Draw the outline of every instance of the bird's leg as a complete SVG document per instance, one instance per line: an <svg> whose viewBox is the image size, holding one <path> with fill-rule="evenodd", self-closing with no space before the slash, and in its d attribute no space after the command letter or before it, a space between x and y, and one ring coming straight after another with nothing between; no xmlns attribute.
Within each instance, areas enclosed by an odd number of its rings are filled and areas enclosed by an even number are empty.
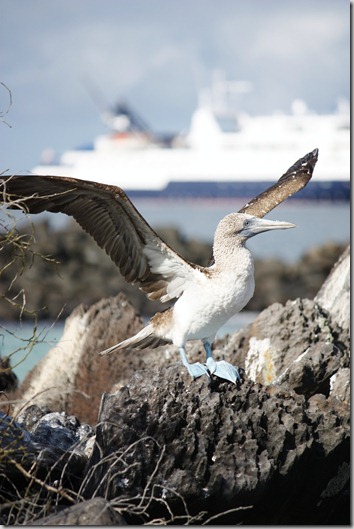
<svg viewBox="0 0 354 529"><path fill-rule="evenodd" d="M208 370L206 366L198 362L193 364L189 364L184 347L180 347L179 349L181 358L183 364L187 369L189 373L193 379L197 378L203 375L207 375L209 378L209 374Z"/></svg>
<svg viewBox="0 0 354 529"><path fill-rule="evenodd" d="M212 355L212 351L211 346L209 342L204 342L206 343L203 343L205 351L206 351L206 364L208 369L211 374L215 373L217 367L217 363L214 359Z"/></svg>
<svg viewBox="0 0 354 529"><path fill-rule="evenodd" d="M241 378L237 368L233 366L229 363L225 361L215 361L213 357L212 352L211 346L209 342L205 342L203 343L206 353L206 365L210 373L215 375L219 377L230 381L234 383L241 380Z"/></svg>

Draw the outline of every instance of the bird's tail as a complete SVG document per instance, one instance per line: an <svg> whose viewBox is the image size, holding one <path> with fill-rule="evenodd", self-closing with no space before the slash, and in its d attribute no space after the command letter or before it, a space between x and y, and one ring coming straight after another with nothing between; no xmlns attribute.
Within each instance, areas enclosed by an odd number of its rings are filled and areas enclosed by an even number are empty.
<svg viewBox="0 0 354 529"><path fill-rule="evenodd" d="M119 350L131 348L139 349L143 349L149 347L154 348L160 345L166 344L170 342L159 337L154 333L154 328L152 324L148 325L135 335L99 353L101 356L105 355L110 354Z"/></svg>

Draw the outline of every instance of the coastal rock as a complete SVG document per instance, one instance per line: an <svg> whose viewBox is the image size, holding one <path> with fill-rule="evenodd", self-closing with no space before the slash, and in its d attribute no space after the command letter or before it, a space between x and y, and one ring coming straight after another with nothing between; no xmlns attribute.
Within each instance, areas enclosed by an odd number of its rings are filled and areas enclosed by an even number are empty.
<svg viewBox="0 0 354 529"><path fill-rule="evenodd" d="M168 365L179 358L177 349L172 346L162 347L140 351L122 351L111 355L99 356L99 352L127 338L140 330L143 325L142 321L136 314L134 309L122 293L115 297L102 300L88 308L82 305L76 308L72 314L66 321L63 335L58 343L28 374L19 389L13 396L18 400L12 412L15 416L25 403L32 402L42 407L46 406L55 411L64 411L69 414L77 416L81 421L91 424L96 424L100 400L103 392L111 390L113 386L117 389L127 383L136 370L150 368L158 368L164 365Z"/></svg>
<svg viewBox="0 0 354 529"><path fill-rule="evenodd" d="M126 525L125 519L116 512L107 500L98 497L90 500L84 501L70 507L66 508L55 514L42 518L36 520L32 525L48 525L83 526L81 525L89 526L93 525L98 526Z"/></svg>
<svg viewBox="0 0 354 529"><path fill-rule="evenodd" d="M16 390L18 386L18 379L16 375L12 370L10 361L10 357L0 357L0 391L10 392Z"/></svg>
<svg viewBox="0 0 354 529"><path fill-rule="evenodd" d="M322 500L322 496L339 467L349 462L349 407L338 401L321 396L311 403L302 395L276 386L268 388L247 380L239 387L226 382L202 377L193 382L176 365L153 372L136 372L128 385L115 394L104 394L97 429L95 448L87 470L96 469L83 492L89 498L92 494L103 495L112 501L127 496L151 505L146 517L164 517L171 522L176 517L186 523L199 514L201 522L215 516L218 524L238 523L257 524L308 524L328 521L343 500L344 483L334 496Z"/></svg>
<svg viewBox="0 0 354 529"><path fill-rule="evenodd" d="M340 368L337 372L333 374L330 380L330 396L338 399L348 404L349 406L350 400L350 367Z"/></svg>
<svg viewBox="0 0 354 529"><path fill-rule="evenodd" d="M7 523L20 524L37 517L42 511L41 502L36 503L33 499L40 493L44 501L45 496L50 507L52 501L54 507L62 497L74 501L69 495L61 491L66 489L70 491L78 487L84 476L83 473L88 459L92 452L94 430L88 425L82 424L74 417L68 416L64 413L54 413L47 409L32 405L23 411L16 420L1 412L0 417L0 491L0 514Z"/></svg>
<svg viewBox="0 0 354 529"><path fill-rule="evenodd" d="M11 459L22 462L28 459L35 450L33 446L31 437L28 431L25 430L19 422L15 420L4 412L0 412L0 452L3 457L0 458L0 467L3 472L9 464Z"/></svg>
<svg viewBox="0 0 354 529"><path fill-rule="evenodd" d="M298 299L294 301L288 301L285 305L273 304L262 312L252 324L233 335L223 340L221 349L216 343L215 356L222 356L233 364L244 368L247 376L255 382L267 385L277 382L286 383L292 388L299 392L316 392L320 389L328 394L330 377L341 367L349 366L349 337L343 335L337 325L331 319L330 315L325 311L314 301L305 299Z"/></svg>
<svg viewBox="0 0 354 529"><path fill-rule="evenodd" d="M350 265L349 247L340 258L314 300L298 299L282 304L276 303L261 312L252 324L220 342L216 342L215 357L226 359L235 365L243 367L247 376L254 381L265 385L274 384L282 384L308 396L320 391L329 396L331 390L332 378L338 371L349 367L350 341L349 333L350 313L349 299L350 295L349 269Z"/></svg>
<svg viewBox="0 0 354 529"><path fill-rule="evenodd" d="M88 468L94 467L96 471L85 487L84 494L101 494L110 499L126 496L148 498L151 508L144 516L160 517L172 513L166 520L172 522L177 515L189 523L195 515L204 521L211 518L219 523L276 524L297 524L340 523L348 519L348 505L350 416L348 395L349 357L349 335L338 324L336 319L338 300L333 305L327 297L327 310L313 300L301 299L269 307L245 330L216 343L215 356L245 367L245 380L241 386L203 377L191 383L186 371L177 364L157 371L140 371L117 393L104 395L97 428L96 443ZM339 292L331 283L339 279L334 272L326 284L327 292ZM201 347L195 343L189 351L195 361L201 353ZM346 297L349 284L345 282L340 294ZM340 391L340 381L347 383Z"/></svg>
<svg viewBox="0 0 354 529"><path fill-rule="evenodd" d="M252 380L266 385L279 381L300 392L305 391L314 394L319 388L329 394L331 377L340 368L348 367L349 333L349 312L347 304L349 297L349 281L343 281L341 270L348 270L349 252L346 252L323 287L329 295L319 293L318 300L298 299L282 304L276 303L264 310L251 325L237 333L215 342L214 351L215 359L224 359L243 369ZM115 391L124 385L137 370L141 369L166 367L179 360L178 350L173 345L140 351L120 352L104 357L99 357L98 352L130 336L141 328L143 324L124 295L120 293L117 297L102 300L88 309L80 305L67 320L63 337L56 347L29 373L20 389L21 402L33 399L37 404L50 406L52 410L64 411L92 424L96 421L101 393L107 391ZM201 343L189 343L186 350L190 361L204 361L205 354ZM334 304L332 313L328 312L331 306L331 299L338 299L338 277L342 286L340 291L344 301L345 311L337 300ZM341 311L340 323L345 328L340 327L333 311ZM66 387L66 392L60 391L60 387Z"/></svg>
<svg viewBox="0 0 354 529"><path fill-rule="evenodd" d="M90 446L89 440L94 434L94 429L87 424L81 424L79 420L74 416L70 416L63 412L53 412L46 407L41 408L36 405L30 405L21 412L17 417L17 423L29 433L32 441L38 445L51 446L62 452L67 451L75 445L75 450L84 454L91 454L87 449L87 445Z"/></svg>
<svg viewBox="0 0 354 529"><path fill-rule="evenodd" d="M97 412L102 392L111 387L114 382L124 374L128 378L133 370L129 368L129 363L120 357L114 356L99 357L98 352L126 338L142 328L142 322L122 293L114 298L102 300L96 304L88 308L82 305L76 308L72 314L66 321L63 335L58 343L28 374L16 395L19 401L14 410L14 415L23 407L23 403L32 402L40 406L48 406L54 411L64 411L69 414L77 415L81 420L94 424L97 418Z"/></svg>
<svg viewBox="0 0 354 529"><path fill-rule="evenodd" d="M348 332L350 324L350 247L348 246L336 263L328 277L315 297L315 301L328 312L331 314L331 318L344 330Z"/></svg>
<svg viewBox="0 0 354 529"><path fill-rule="evenodd" d="M21 499L27 510L24 515L21 507L17 516L21 522L65 523L69 518L78 524L87 505L82 499L103 498L131 524L167 524L328 525L348 524L350 517L349 471L350 467L349 327L336 297L338 292L346 299L349 282L343 282L340 291L331 283L342 279L334 272L326 283L327 295L321 305L317 300L300 299L270 306L246 329L215 343L215 357L227 359L245 370L242 383L235 385L214 377L201 377L193 381L179 361L177 349L170 346L122 355L111 355L110 371L101 385L102 375L99 371L103 358L96 355L98 351L134 332L143 325L123 296L102 301L89 309L79 308L72 332L76 336L75 347L57 363L73 370L79 364L80 377L71 375L71 393L77 390L78 381L85 380L78 388L104 391L94 433L89 426L81 425L73 414L52 413L52 409L34 406L28 408L13 421L7 418L3 425L12 435L4 435L18 451L25 468L44 469L40 474L47 503L46 512L30 499ZM188 346L189 360L204 360L203 347L197 342ZM11 489L12 498L28 487L28 480L17 474L16 489ZM14 507L9 507L0 513L8 524ZM82 401L75 401L81 416L87 413ZM72 402L56 401L70 407Z"/></svg>

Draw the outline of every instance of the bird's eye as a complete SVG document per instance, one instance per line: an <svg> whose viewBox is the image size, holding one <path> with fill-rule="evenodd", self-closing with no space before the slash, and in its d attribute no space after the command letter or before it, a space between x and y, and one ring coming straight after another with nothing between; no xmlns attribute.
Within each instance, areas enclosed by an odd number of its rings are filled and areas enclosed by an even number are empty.
<svg viewBox="0 0 354 529"><path fill-rule="evenodd" d="M250 222L249 220L245 220L244 224L244 228L245 227L249 226Z"/></svg>

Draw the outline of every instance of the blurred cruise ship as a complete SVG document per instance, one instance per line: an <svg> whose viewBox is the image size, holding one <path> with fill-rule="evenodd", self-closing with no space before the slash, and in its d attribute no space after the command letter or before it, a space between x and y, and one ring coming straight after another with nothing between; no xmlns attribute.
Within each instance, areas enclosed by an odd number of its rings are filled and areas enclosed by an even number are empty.
<svg viewBox="0 0 354 529"><path fill-rule="evenodd" d="M200 94L198 107L192 115L189 129L186 134L163 136L155 134L140 116L124 102L117 103L114 108L103 116L109 130L106 134L97 137L91 145L64 152L57 163L46 161L33 168L32 173L67 176L121 186L130 197L202 198L227 197L249 198L260 192L280 177L296 160L318 146L320 153L313 180L295 197L305 199L350 200L350 116L349 103L345 100L339 101L337 112L330 114L317 114L309 110L303 100L294 100L290 114L278 113L268 115L252 116L237 110L230 105L230 93L246 93L253 88L247 81L231 81L219 80L209 89Z"/></svg>

